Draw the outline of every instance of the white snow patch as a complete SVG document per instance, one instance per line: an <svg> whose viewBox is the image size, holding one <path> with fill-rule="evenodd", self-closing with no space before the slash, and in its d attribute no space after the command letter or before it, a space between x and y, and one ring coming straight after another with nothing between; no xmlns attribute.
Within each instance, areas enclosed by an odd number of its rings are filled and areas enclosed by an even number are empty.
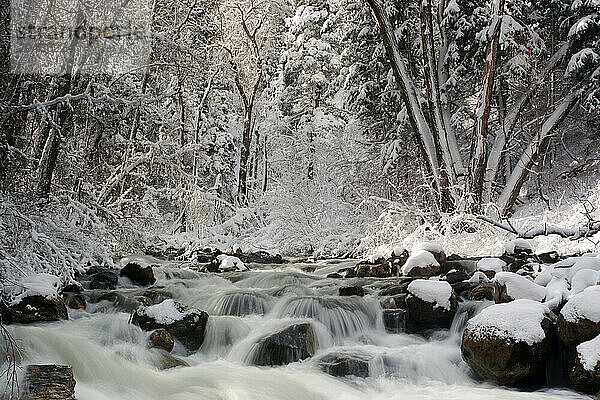
<svg viewBox="0 0 600 400"><path fill-rule="evenodd" d="M439 264L436 260L434 256L429 251L423 250L415 252L408 258L406 262L402 267L402 274L407 275L414 267L435 266L439 266Z"/></svg>
<svg viewBox="0 0 600 400"><path fill-rule="evenodd" d="M544 303L552 310L556 309L568 298L569 294L569 285L564 277L554 277L550 283L546 287L546 294Z"/></svg>
<svg viewBox="0 0 600 400"><path fill-rule="evenodd" d="M531 345L542 341L545 337L545 333L541 326L545 314L551 312L545 305L533 300L525 299L520 299L507 303L493 305L483 310L476 316L467 322L467 328L473 337L480 339L491 337L496 337L502 339L511 339Z"/></svg>
<svg viewBox="0 0 600 400"><path fill-rule="evenodd" d="M473 283L477 283L490 282L489 278L482 272L480 271L476 271L468 281L469 282Z"/></svg>
<svg viewBox="0 0 600 400"><path fill-rule="evenodd" d="M529 242L523 239L516 239L510 241L506 243L505 248L505 250L508 255L515 255L517 250L523 250L527 251L528 250L532 252L533 252L533 249Z"/></svg>
<svg viewBox="0 0 600 400"><path fill-rule="evenodd" d="M579 359L585 370L589 371L593 371L600 360L600 335L595 338L589 341L584 342L577 346L577 354Z"/></svg>
<svg viewBox="0 0 600 400"><path fill-rule="evenodd" d="M239 258L234 256L221 255L216 258L220 261L219 269L221 270L233 268L236 268L237 271L245 271L249 269L245 265Z"/></svg>
<svg viewBox="0 0 600 400"><path fill-rule="evenodd" d="M571 289L570 294L575 295L584 291L587 287L597 285L600 279L600 273L597 271L589 269L582 269L577 271L571 280Z"/></svg>
<svg viewBox="0 0 600 400"><path fill-rule="evenodd" d="M483 258L477 262L477 270L482 271L493 271L497 273L503 271L503 269L507 264L502 260L498 258Z"/></svg>
<svg viewBox="0 0 600 400"><path fill-rule="evenodd" d="M505 286L507 291L508 296L516 300L519 299L525 299L534 300L540 302L546 297L546 288L536 284L531 280L523 276L509 272L500 272L495 275L494 280L500 284Z"/></svg>
<svg viewBox="0 0 600 400"><path fill-rule="evenodd" d="M19 284L5 289L12 292L15 297L11 303L13 305L17 304L26 297L33 296L43 296L49 299L56 298L58 297L58 292L61 287L61 279L55 276L45 273L41 273L24 277L19 283Z"/></svg>
<svg viewBox="0 0 600 400"><path fill-rule="evenodd" d="M167 325L171 324L177 321L183 320L186 316L192 314L194 310L181 311L182 307L176 303L173 299L168 299L156 305L145 307L141 307L138 312L141 315L148 316L160 324Z"/></svg>
<svg viewBox="0 0 600 400"><path fill-rule="evenodd" d="M596 323L600 322L600 286L591 286L582 291L582 292L571 297L560 312L567 322L576 322L579 320L584 318Z"/></svg>
<svg viewBox="0 0 600 400"><path fill-rule="evenodd" d="M420 298L420 299L430 303L435 303L436 307L441 307L449 311L451 307L450 299L452 294L452 287L447 281L439 281L418 279L411 282L408 286L408 292L416 297Z"/></svg>

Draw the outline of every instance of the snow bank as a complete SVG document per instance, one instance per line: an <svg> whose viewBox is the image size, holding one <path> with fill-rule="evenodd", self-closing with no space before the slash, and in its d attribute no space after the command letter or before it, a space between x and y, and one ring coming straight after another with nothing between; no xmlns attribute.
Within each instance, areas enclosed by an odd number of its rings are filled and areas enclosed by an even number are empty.
<svg viewBox="0 0 600 400"><path fill-rule="evenodd" d="M592 286L587 288L580 293L573 296L569 300L561 310L560 314L564 317L566 321L572 322L576 322L581 319L585 318L595 323L600 322L600 286Z"/></svg>
<svg viewBox="0 0 600 400"><path fill-rule="evenodd" d="M534 300L540 302L546 297L546 288L536 284L532 280L514 273L508 272L500 272L495 275L494 279L497 283L505 286L508 296L516 300L519 299L525 299Z"/></svg>
<svg viewBox="0 0 600 400"><path fill-rule="evenodd" d="M439 266L439 264L433 255L428 251L424 250L420 250L414 253L408 258L406 262L402 267L402 274L407 275L414 267L433 266Z"/></svg>
<svg viewBox="0 0 600 400"><path fill-rule="evenodd" d="M23 298L31 296L42 296L50 299L58 297L58 293L61 286L61 281L58 277L45 273L41 273L28 276L22 279L18 285L6 289L11 292L14 297L11 304L14 305L19 303Z"/></svg>
<svg viewBox="0 0 600 400"><path fill-rule="evenodd" d="M439 281L418 279L411 282L408 286L408 292L413 295L427 302L436 304L436 307L441 307L449 311L451 307L450 299L452 294L452 287L447 281Z"/></svg>
<svg viewBox="0 0 600 400"><path fill-rule="evenodd" d="M477 270L482 271L493 271L497 273L503 271L503 269L507 264L502 260L498 258L483 258L477 262Z"/></svg>
<svg viewBox="0 0 600 400"><path fill-rule="evenodd" d="M545 337L545 333L541 326L545 314L551 312L546 306L536 301L527 299L520 299L509 303L497 304L491 306L483 310L476 316L467 322L467 328L473 337L480 339L491 337L496 337L502 339L511 339L531 345L542 341Z"/></svg>
<svg viewBox="0 0 600 400"><path fill-rule="evenodd" d="M589 371L593 371L600 360L600 335L590 341L584 342L577 346L577 354L581 363L585 370Z"/></svg>
<svg viewBox="0 0 600 400"><path fill-rule="evenodd" d="M220 261L219 269L222 270L233 268L236 268L237 271L245 271L249 269L245 265L239 258L234 256L221 255L216 258Z"/></svg>
<svg viewBox="0 0 600 400"><path fill-rule="evenodd" d="M177 321L183 320L186 316L192 314L192 310L184 310L182 306L177 304L173 299L168 299L156 305L145 307L141 307L138 311L139 314L151 318L160 324L167 325L171 324Z"/></svg>
<svg viewBox="0 0 600 400"><path fill-rule="evenodd" d="M533 249L529 242L523 239L516 239L510 241L506 243L505 248L505 252L509 255L515 255L518 250L524 251L528 251L533 252Z"/></svg>

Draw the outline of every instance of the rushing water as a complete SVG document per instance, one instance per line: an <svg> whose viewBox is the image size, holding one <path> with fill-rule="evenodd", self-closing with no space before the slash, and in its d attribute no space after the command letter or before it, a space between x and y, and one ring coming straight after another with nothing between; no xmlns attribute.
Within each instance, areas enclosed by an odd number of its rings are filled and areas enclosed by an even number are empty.
<svg viewBox="0 0 600 400"><path fill-rule="evenodd" d="M313 273L302 272L299 265L258 267L249 272L218 275L198 274L166 265L155 270L157 281L155 285L181 302L206 311L210 314L204 343L198 352L189 354L179 345L172 352L191 366L159 371L161 353L147 348L148 333L128 323L129 315L108 302L89 304L86 310L70 310L70 321L9 327L25 352L25 363L59 363L72 365L77 380L76 395L79 400L104 400L269 399L440 399L575 399L584 397L569 391L518 392L478 382L460 357L460 336L472 304L462 305L450 331L440 332L427 340L415 335L386 333L382 323L379 299L372 295L362 297L338 297L339 286L359 284L366 288L376 288L391 281L358 278L347 280L326 279L326 275L348 264L322 265ZM282 367L257 367L249 365L259 340L266 335L299 320L310 322L315 330L317 353L312 359ZM318 360L330 353L345 353L366 356L369 360L369 378L336 378L321 371Z"/></svg>

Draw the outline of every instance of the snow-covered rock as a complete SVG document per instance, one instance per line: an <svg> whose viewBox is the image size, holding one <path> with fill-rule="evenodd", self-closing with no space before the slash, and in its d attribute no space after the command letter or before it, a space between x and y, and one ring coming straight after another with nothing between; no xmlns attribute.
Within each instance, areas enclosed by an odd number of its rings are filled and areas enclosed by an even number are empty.
<svg viewBox="0 0 600 400"><path fill-rule="evenodd" d="M505 245L505 250L506 254L510 255L529 254L533 254L533 248L527 240L521 239L517 239L509 241Z"/></svg>
<svg viewBox="0 0 600 400"><path fill-rule="evenodd" d="M576 347L577 355L574 367L569 376L571 383L576 390L591 394L597 394L600 390L600 336L597 336L593 339L580 344Z"/></svg>
<svg viewBox="0 0 600 400"><path fill-rule="evenodd" d="M420 242L413 245L411 253L412 254L420 252L424 250L432 254L438 263L441 264L445 262L447 258L444 250L442 245L438 243L434 242Z"/></svg>
<svg viewBox="0 0 600 400"><path fill-rule="evenodd" d="M476 271L471 277L469 280L470 283L485 283L490 282L490 279L484 273L480 271Z"/></svg>
<svg viewBox="0 0 600 400"><path fill-rule="evenodd" d="M436 259L433 254L425 250L418 250L413 253L402 267L402 271L403 275L415 277L429 277L439 275L441 270L439 262Z"/></svg>
<svg viewBox="0 0 600 400"><path fill-rule="evenodd" d="M132 322L136 325L145 330L150 331L163 328L182 343L188 349L194 351L199 349L204 339L205 328L208 320L208 314L203 311L189 308L182 304L178 303L171 299L168 299L156 305L139 307L134 313L132 317Z"/></svg>
<svg viewBox="0 0 600 400"><path fill-rule="evenodd" d="M598 284L600 280L600 273L597 271L589 269L582 269L577 271L571 280L571 287L570 294L575 295L582 292L588 287L593 286Z"/></svg>
<svg viewBox="0 0 600 400"><path fill-rule="evenodd" d="M561 340L568 346L574 346L586 341L590 340L600 334L600 286L592 286L571 297L561 310L557 320L558 333Z"/></svg>
<svg viewBox="0 0 600 400"><path fill-rule="evenodd" d="M513 386L522 383L530 383L538 378L543 378L545 371L545 363L552 353L553 345L552 335L553 315L546 306L536 301L527 299L520 299L509 303L493 305L483 310L476 316L468 321L463 337L461 349L463 359L475 372L485 379L503 385Z"/></svg>
<svg viewBox="0 0 600 400"><path fill-rule="evenodd" d="M546 294L544 304L552 310L560 309L558 308L567 301L569 294L569 285L567 281L564 277L554 277L550 283L546 287Z"/></svg>
<svg viewBox="0 0 600 400"><path fill-rule="evenodd" d="M18 284L7 288L13 298L11 305L15 305L22 301L25 297L41 296L47 299L53 299L59 297L59 292L61 288L61 279L55 276L45 273L41 273L28 276L22 279Z"/></svg>
<svg viewBox="0 0 600 400"><path fill-rule="evenodd" d="M477 270L486 273L493 273L495 274L503 271L507 264L502 260L498 258L483 258L477 262Z"/></svg>
<svg viewBox="0 0 600 400"><path fill-rule="evenodd" d="M408 286L408 294L405 301L407 310L406 327L409 332L418 332L426 329L437 328L449 328L458 307L458 302L452 288L448 282L444 281L424 280L418 279L411 282Z"/></svg>
<svg viewBox="0 0 600 400"><path fill-rule="evenodd" d="M501 272L496 274L494 279L495 289L494 299L496 303L504 303L519 299L528 299L540 302L546 297L546 288L538 285L526 277L510 272Z"/></svg>
<svg viewBox="0 0 600 400"><path fill-rule="evenodd" d="M225 255L224 254L217 257L218 261L220 261L219 270L222 271L244 271L249 270L242 261L238 257Z"/></svg>

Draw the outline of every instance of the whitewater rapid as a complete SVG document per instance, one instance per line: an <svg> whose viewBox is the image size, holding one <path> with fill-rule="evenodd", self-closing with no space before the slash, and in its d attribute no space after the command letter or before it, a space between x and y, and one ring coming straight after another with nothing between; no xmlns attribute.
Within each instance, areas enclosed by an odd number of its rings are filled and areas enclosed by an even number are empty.
<svg viewBox="0 0 600 400"><path fill-rule="evenodd" d="M520 392L478 382L460 357L460 339L466 318L465 306L458 312L451 330L438 332L428 339L415 335L386 333L382 321L379 298L372 295L361 297L337 297L339 287L357 285L373 289L394 281L368 278L330 279L325 275L354 264L354 263L318 264L315 273L302 272L303 265L253 266L253 271L215 275L196 273L169 263L155 269L158 290L169 293L175 300L210 313L204 344L198 352L189 355L182 346L176 345L173 354L191 366L159 371L161 353L147 348L148 333L129 323L130 314L108 301L88 305L87 310L69 310L70 321L28 325L12 325L9 329L24 351L23 364L54 363L71 365L77 382L76 395L79 400L174 400L208 399L239 400L300 399L386 399L438 399L441 395L445 400L494 399L580 399L589 398L567 390ZM309 321L315 330L317 352L313 358L281 367L258 367L249 365L255 355L257 342L266 335L298 321ZM331 377L320 369L319 359L330 353L369 355L369 378ZM139 288L118 289L124 294L137 292Z"/></svg>

